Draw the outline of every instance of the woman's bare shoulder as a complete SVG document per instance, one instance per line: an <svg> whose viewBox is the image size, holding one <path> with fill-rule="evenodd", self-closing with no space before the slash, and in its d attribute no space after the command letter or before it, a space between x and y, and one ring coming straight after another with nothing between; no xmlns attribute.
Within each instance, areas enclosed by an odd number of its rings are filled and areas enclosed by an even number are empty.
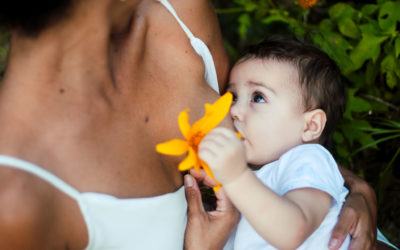
<svg viewBox="0 0 400 250"><path fill-rule="evenodd" d="M229 59L225 49L218 19L213 6L210 0L194 0L190 1L184 0L170 0L171 4L173 5L183 22L187 25L194 35L198 37L208 46L213 57L218 76L219 83L224 85L226 83L229 67Z"/></svg>
<svg viewBox="0 0 400 250"><path fill-rule="evenodd" d="M40 184L33 176L27 173L17 170L1 167L0 172L0 249L34 249L36 245L38 250L46 241L46 236L48 235L47 228L51 228L51 215L54 214L53 197L52 189Z"/></svg>

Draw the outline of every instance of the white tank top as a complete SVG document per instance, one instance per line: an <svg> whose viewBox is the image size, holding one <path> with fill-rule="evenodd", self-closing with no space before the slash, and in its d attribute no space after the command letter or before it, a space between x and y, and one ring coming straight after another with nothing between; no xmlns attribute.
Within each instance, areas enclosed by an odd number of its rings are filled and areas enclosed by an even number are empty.
<svg viewBox="0 0 400 250"><path fill-rule="evenodd" d="M120 199L110 195L106 194L91 192L80 193L79 191L51 173L31 163L12 157L0 155L0 165L6 167L10 167L28 172L46 181L75 200L79 206L86 224L89 236L89 242L86 249L97 249L95 250L108 249L130 250L137 249L169 249L174 250L183 248L184 233L186 226L186 219L187 205L183 186L176 192L148 198Z"/></svg>
<svg viewBox="0 0 400 250"><path fill-rule="evenodd" d="M205 67L205 79L209 86L219 94L220 94L219 89L218 81L215 67L213 59L211 54L206 44L201 40L193 35L191 31L188 28L181 20L172 6L167 0L156 0L164 5L175 18L184 31L188 37L193 48L196 52L202 59L204 63Z"/></svg>

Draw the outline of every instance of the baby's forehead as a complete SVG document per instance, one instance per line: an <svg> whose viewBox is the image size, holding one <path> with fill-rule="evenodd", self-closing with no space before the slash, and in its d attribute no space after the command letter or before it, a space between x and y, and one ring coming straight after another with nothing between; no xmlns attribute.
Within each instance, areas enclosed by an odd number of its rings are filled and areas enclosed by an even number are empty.
<svg viewBox="0 0 400 250"><path fill-rule="evenodd" d="M272 58L252 58L254 57L248 58L245 57L238 60L234 65L231 70L230 78L232 77L233 73L247 71L253 73L255 67L258 69L255 75L259 75L265 73L270 75L273 74L280 77L280 78L285 79L292 83L296 83L300 84L300 80L299 69L297 63L287 60ZM243 63L249 65L250 62L251 67L243 67ZM231 81L228 82L231 84Z"/></svg>

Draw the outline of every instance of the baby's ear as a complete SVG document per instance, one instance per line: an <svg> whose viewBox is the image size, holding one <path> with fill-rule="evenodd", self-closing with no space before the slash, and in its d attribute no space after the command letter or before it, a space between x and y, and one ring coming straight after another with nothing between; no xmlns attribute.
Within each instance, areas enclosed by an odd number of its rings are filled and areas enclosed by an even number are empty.
<svg viewBox="0 0 400 250"><path fill-rule="evenodd" d="M327 119L324 111L320 109L316 109L314 110L305 112L304 114L305 122L305 128L303 132L302 137L303 142L310 142L315 140L319 138L323 131Z"/></svg>

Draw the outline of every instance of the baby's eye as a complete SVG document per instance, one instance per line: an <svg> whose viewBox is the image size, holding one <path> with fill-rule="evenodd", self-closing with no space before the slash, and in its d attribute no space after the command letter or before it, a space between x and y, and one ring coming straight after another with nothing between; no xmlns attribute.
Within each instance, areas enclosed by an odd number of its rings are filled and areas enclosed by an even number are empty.
<svg viewBox="0 0 400 250"><path fill-rule="evenodd" d="M237 97L236 93L235 93L231 91L230 91L233 97L232 101L232 105L233 104L237 102Z"/></svg>
<svg viewBox="0 0 400 250"><path fill-rule="evenodd" d="M253 95L252 100L252 102L257 103L265 103L266 101L264 97L261 93L257 92L256 91Z"/></svg>

